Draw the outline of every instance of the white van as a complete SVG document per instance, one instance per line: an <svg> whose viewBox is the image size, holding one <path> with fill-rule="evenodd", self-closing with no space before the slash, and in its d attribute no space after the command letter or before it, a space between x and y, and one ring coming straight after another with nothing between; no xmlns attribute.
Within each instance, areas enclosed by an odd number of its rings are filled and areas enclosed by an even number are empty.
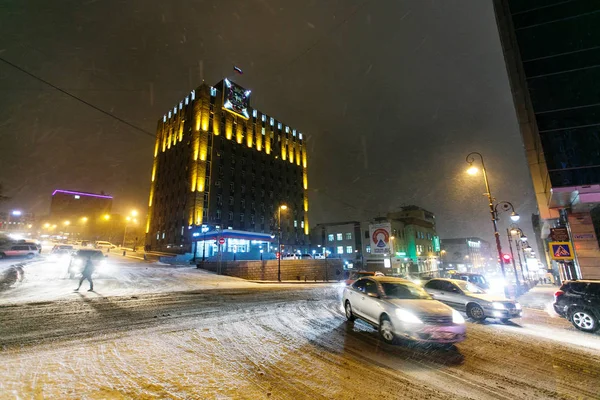
<svg viewBox="0 0 600 400"><path fill-rule="evenodd" d="M116 246L109 242L105 241L96 241L95 244L95 248L100 249L112 249L116 248Z"/></svg>

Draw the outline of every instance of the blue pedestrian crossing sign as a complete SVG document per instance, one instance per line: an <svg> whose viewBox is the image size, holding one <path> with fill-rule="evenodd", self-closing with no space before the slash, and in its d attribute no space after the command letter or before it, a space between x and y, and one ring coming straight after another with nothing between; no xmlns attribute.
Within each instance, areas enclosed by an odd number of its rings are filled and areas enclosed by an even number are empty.
<svg viewBox="0 0 600 400"><path fill-rule="evenodd" d="M572 246L570 242L549 242L549 247L550 255L553 260L570 260L574 259L574 254Z"/></svg>

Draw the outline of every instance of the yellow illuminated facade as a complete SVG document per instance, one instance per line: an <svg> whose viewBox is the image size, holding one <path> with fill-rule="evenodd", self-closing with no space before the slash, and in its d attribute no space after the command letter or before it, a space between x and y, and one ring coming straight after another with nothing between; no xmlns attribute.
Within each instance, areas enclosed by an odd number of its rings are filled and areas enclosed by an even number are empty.
<svg viewBox="0 0 600 400"><path fill-rule="evenodd" d="M279 204L286 204L290 209L282 219L282 243L294 246L308 246L308 189L306 145L301 133L277 120L249 107L249 103L241 106L226 101L221 82L213 87L204 84L193 91L175 107L167 112L158 122L151 176L148 216L146 226L146 244L157 250L170 245L191 246L193 233L203 224L225 226L244 231L268 233L274 232L275 212Z"/></svg>

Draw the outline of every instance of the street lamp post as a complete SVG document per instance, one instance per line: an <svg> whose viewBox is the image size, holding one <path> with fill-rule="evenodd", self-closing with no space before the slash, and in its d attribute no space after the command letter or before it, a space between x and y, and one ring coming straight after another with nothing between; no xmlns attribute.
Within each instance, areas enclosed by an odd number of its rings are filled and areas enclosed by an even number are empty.
<svg viewBox="0 0 600 400"><path fill-rule="evenodd" d="M500 239L500 235L497 228L497 219L496 213L494 207L494 199L491 193L486 171L483 157L480 153L476 152L469 153L466 158L466 162L470 165L470 167L467 172L472 175L476 174L478 170L473 164L475 161L475 156L479 157L481 161L482 171L486 189L486 193L488 200L493 227L496 244L498 255L503 276L505 278L506 276Z"/></svg>
<svg viewBox="0 0 600 400"><path fill-rule="evenodd" d="M519 279L516 264L516 259L515 261L512 245L510 230L511 229L507 228L507 236L513 265L515 278L517 287L518 289L520 286Z"/></svg>
<svg viewBox="0 0 600 400"><path fill-rule="evenodd" d="M287 209L287 205L280 205L278 208L278 254L279 252L278 261L278 281L281 282L281 260L282 256L281 249L281 211Z"/></svg>
<svg viewBox="0 0 600 400"><path fill-rule="evenodd" d="M517 253L518 254L519 262L521 269L523 281L529 280L529 274L528 269L526 263L526 259L524 251L524 246L521 244L526 242L527 238L523 231L517 226L514 223L511 227L510 233L519 237L514 239ZM521 252L523 249L523 263L521 260ZM527 273L527 278L525 277L525 273Z"/></svg>

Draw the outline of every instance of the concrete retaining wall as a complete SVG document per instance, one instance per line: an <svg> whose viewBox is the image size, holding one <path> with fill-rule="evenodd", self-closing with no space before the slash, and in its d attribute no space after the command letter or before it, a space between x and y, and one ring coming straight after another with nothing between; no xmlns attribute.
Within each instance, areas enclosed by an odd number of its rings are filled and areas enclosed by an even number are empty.
<svg viewBox="0 0 600 400"><path fill-rule="evenodd" d="M320 260L309 259L305 260L281 260L281 280L286 281L316 281L337 281L343 279L343 266L341 260L337 259L330 259ZM225 275L237 277L249 280L277 281L278 265L278 260L264 260L262 261L234 261L210 262L198 263L199 267L207 270Z"/></svg>

